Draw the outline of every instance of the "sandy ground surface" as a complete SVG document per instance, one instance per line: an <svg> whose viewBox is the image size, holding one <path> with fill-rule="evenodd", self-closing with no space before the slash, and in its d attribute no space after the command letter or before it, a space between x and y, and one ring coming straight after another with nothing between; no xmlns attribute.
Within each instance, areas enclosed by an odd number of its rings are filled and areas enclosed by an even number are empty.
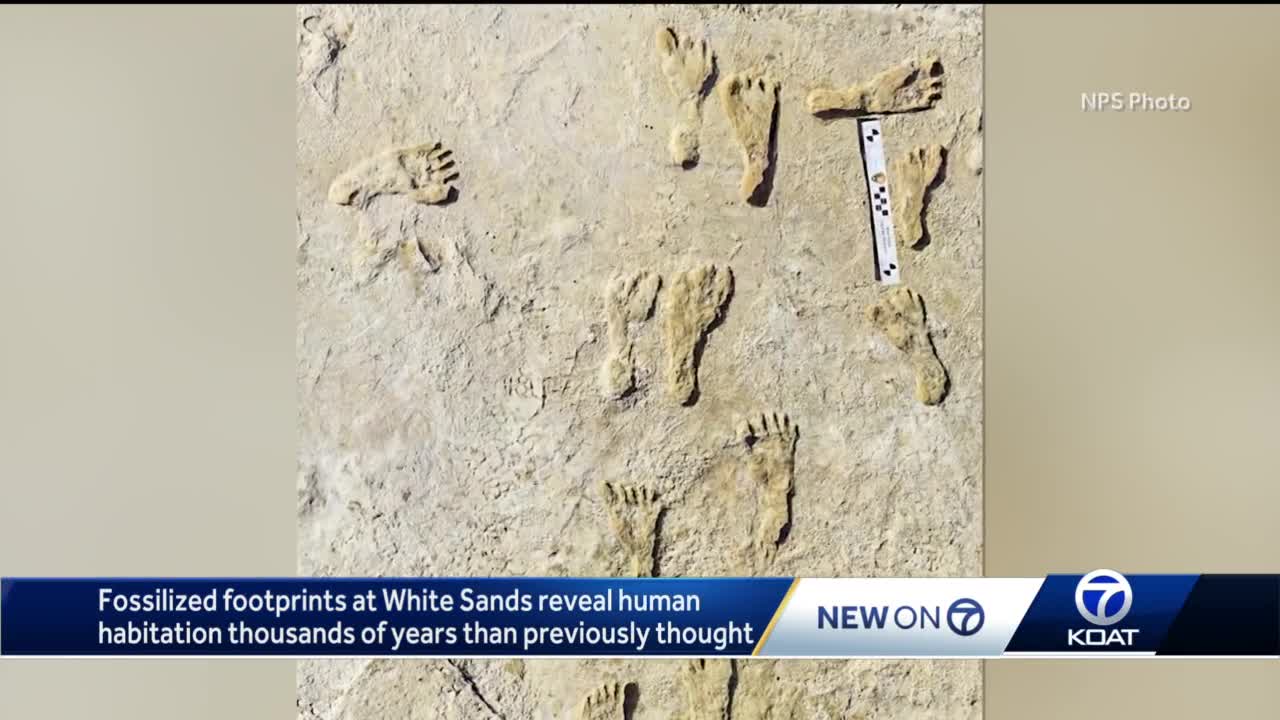
<svg viewBox="0 0 1280 720"><path fill-rule="evenodd" d="M981 574L982 286L981 16L977 7L722 6L690 7L300 7L298 14L297 148L298 570L315 575L624 575L975 576ZM981 670L978 661L721 662L692 668L684 661L332 661L303 661L298 670L299 718L572 718L601 686L626 685L633 718L750 718L967 717L981 715ZM922 111L884 115L884 142L894 168L942 149L944 159L924 194L921 247L899 247L901 270L914 295L892 293L874 281L868 202L855 118L814 116L806 101L816 88L848 88L931 52L941 65L941 99ZM583 718L622 717L604 702ZM918 388L937 379L934 357L945 370L945 388Z"/></svg>

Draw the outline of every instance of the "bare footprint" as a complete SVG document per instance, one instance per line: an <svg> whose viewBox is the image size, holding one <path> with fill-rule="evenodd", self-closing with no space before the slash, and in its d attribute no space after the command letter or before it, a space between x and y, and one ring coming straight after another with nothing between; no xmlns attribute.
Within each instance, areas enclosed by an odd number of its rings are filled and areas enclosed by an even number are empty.
<svg viewBox="0 0 1280 720"><path fill-rule="evenodd" d="M770 147L778 97L779 83L767 76L752 72L732 74L719 84L719 92L722 105L742 152L743 171L739 193L740 199L745 202L752 201L764 181L771 162Z"/></svg>
<svg viewBox="0 0 1280 720"><path fill-rule="evenodd" d="M605 301L607 320L608 346L606 359L601 369L600 382L605 397L611 399L622 398L635 387L634 340L635 326L649 319L652 313L660 281L659 275L643 269L630 275L618 275L611 279L606 288Z"/></svg>
<svg viewBox="0 0 1280 720"><path fill-rule="evenodd" d="M924 226L924 211L928 193L937 179L942 166L945 150L940 144L914 148L903 156L894 158L890 167L890 180L893 190L892 199L895 222L895 234L907 245L917 249L923 246L925 237Z"/></svg>
<svg viewBox="0 0 1280 720"><path fill-rule="evenodd" d="M948 389L948 375L937 356L926 326L926 316L923 302L919 295L905 286L897 286L887 292L881 300L868 308L867 317L886 337L893 346L906 354L915 375L915 394L918 400L927 405L936 405L944 399Z"/></svg>
<svg viewBox="0 0 1280 720"><path fill-rule="evenodd" d="M857 115L909 112L931 108L942 96L943 80L943 68L936 54L931 54L905 61L880 73L869 80L844 89L820 88L813 90L806 99L810 113L848 112Z"/></svg>
<svg viewBox="0 0 1280 720"><path fill-rule="evenodd" d="M421 295L423 288L422 280L440 269L442 255L433 242L424 239L421 227L424 223L420 206L415 206L407 210L393 201L374 199L358 216L357 240L353 245L350 259L352 277L358 287L378 279L393 260L398 259L416 293Z"/></svg>
<svg viewBox="0 0 1280 720"><path fill-rule="evenodd" d="M676 274L664 296L663 309L663 327L667 358L666 376L668 396L679 404L688 404L695 399L699 345L714 322L719 319L732 290L732 271L727 267L721 268L714 265L703 266Z"/></svg>
<svg viewBox="0 0 1280 720"><path fill-rule="evenodd" d="M687 663L681 678L685 694L686 708L685 720L729 720L730 686L733 672L732 660L696 659Z"/></svg>
<svg viewBox="0 0 1280 720"><path fill-rule="evenodd" d="M358 216L357 240L353 245L350 256L351 276L357 286L363 286L377 280L392 260L396 258L402 243L404 224L401 214L393 211L377 202L368 212L362 213Z"/></svg>
<svg viewBox="0 0 1280 720"><path fill-rule="evenodd" d="M615 681L604 685L585 696L580 703L575 714L575 720L624 720L625 715L624 710L625 694L621 685Z"/></svg>
<svg viewBox="0 0 1280 720"><path fill-rule="evenodd" d="M670 158L674 164L689 167L698 162L700 151L700 136L703 119L702 108L714 67L714 56L705 39L678 35L673 28L665 27L656 32L656 46L661 65L661 70L677 102L678 117L672 127L669 143Z"/></svg>
<svg viewBox="0 0 1280 720"><path fill-rule="evenodd" d="M790 499L794 486L794 457L799 431L786 414L765 413L740 423L737 435L747 448L747 479L752 483L757 494L756 524L752 547L757 561L766 564L772 560L790 522Z"/></svg>
<svg viewBox="0 0 1280 720"><path fill-rule="evenodd" d="M400 260L404 269L419 279L423 276L436 274L441 268L443 260L443 250L437 241L429 238L435 233L426 233L422 227L427 223L426 214L421 207L416 206L407 213L402 221L402 236L400 248Z"/></svg>
<svg viewBox="0 0 1280 720"><path fill-rule="evenodd" d="M361 161L335 179L329 188L328 195L330 201L342 205L351 205L359 209L364 209L375 196L386 194L405 194L417 203L438 204L450 199L453 182L458 176L454 169L454 163L450 158L452 153L437 142L386 151Z"/></svg>
<svg viewBox="0 0 1280 720"><path fill-rule="evenodd" d="M307 83L332 114L337 112L341 71L339 55L346 47L352 31L351 23L341 9L318 6L299 7L298 15L302 18L298 41L298 61L297 76L299 81Z"/></svg>
<svg viewBox="0 0 1280 720"><path fill-rule="evenodd" d="M617 483L603 482L600 489L605 502L610 524L624 552L627 571L634 577L653 577L658 517L663 509L655 492L646 487Z"/></svg>

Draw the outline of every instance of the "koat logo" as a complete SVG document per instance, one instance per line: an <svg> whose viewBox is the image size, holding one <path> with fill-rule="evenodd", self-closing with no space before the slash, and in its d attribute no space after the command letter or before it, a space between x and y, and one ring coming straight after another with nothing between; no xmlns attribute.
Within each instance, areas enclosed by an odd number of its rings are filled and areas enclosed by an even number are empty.
<svg viewBox="0 0 1280 720"><path fill-rule="evenodd" d="M1122 574L1111 570L1099 569L1085 575L1076 586L1075 599L1077 610L1084 619L1096 626L1108 627L1120 622L1129 614L1133 600L1133 592L1129 582ZM1091 628L1068 630L1068 645L1100 646L1104 647L1113 645L1132 646L1134 637L1139 629L1111 629Z"/></svg>
<svg viewBox="0 0 1280 720"><path fill-rule="evenodd" d="M1118 572L1102 569L1093 571L1082 578L1077 585L1075 593L1076 606L1081 615L1092 624L1102 626L1115 625L1129 613L1133 599L1132 589L1126 578Z"/></svg>

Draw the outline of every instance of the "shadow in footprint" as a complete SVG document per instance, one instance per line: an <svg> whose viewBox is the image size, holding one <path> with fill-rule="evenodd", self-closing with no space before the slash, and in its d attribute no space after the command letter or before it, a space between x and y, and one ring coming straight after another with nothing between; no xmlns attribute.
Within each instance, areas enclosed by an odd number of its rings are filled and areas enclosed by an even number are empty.
<svg viewBox="0 0 1280 720"><path fill-rule="evenodd" d="M774 103L770 121L770 128L767 153L767 162L762 181L757 187L747 202L755 207L764 207L768 201L773 189L777 163L778 145L778 133L780 121L780 86L775 91Z"/></svg>
<svg viewBox="0 0 1280 720"><path fill-rule="evenodd" d="M654 538L652 561L651 568L653 577L661 577L661 563L660 559L662 547L663 530L668 512L668 508L662 506L655 519L654 528Z"/></svg>
<svg viewBox="0 0 1280 720"><path fill-rule="evenodd" d="M448 190L445 199L441 201L438 205L450 205L456 202L459 196L459 191L457 186L451 185ZM451 180L455 179L459 176L454 175Z"/></svg>
<svg viewBox="0 0 1280 720"><path fill-rule="evenodd" d="M696 342L693 350L694 386L688 398L682 405L691 406L696 405L701 393L700 371L703 353L709 336L724 323L728 315L736 289L736 277L731 276L728 292L717 316L707 327Z"/></svg>
<svg viewBox="0 0 1280 720"><path fill-rule="evenodd" d="M733 718L733 704L739 680L738 668L738 664L737 660L730 659L730 675L728 683L725 718Z"/></svg>
<svg viewBox="0 0 1280 720"><path fill-rule="evenodd" d="M698 91L700 98L699 102L704 104L702 111L705 113L705 102L710 96L718 81L719 73L718 58L713 54L711 60L711 68L705 81ZM697 157L684 161L681 166L683 170L689 170L694 168L700 163L701 151Z"/></svg>
<svg viewBox="0 0 1280 720"><path fill-rule="evenodd" d="M948 169L948 162L949 150L943 146L940 153L941 161L938 171L933 179L922 191L922 201L920 222L921 230L921 237L911 247L916 250L923 250L932 242L927 220L927 212L932 192L944 182Z"/></svg>
<svg viewBox="0 0 1280 720"><path fill-rule="evenodd" d="M943 373L943 387L937 405L941 405L945 400L949 394L951 387L951 381L949 372L938 353L932 335L928 330L928 311L926 303L922 296L919 300L925 330L925 334L928 344L928 348L937 362Z"/></svg>
<svg viewBox="0 0 1280 720"><path fill-rule="evenodd" d="M624 687L623 714L623 720L632 720L634 714L639 702L639 688L637 683L633 682L629 682Z"/></svg>
<svg viewBox="0 0 1280 720"><path fill-rule="evenodd" d="M792 447L792 455L793 475L791 485L788 490L786 498L787 512L787 520L780 530L774 547L779 547L785 543L791 533L794 521L793 500L795 493L794 470L794 459L795 447L798 443L801 435L799 425L793 425L795 436L794 443Z"/></svg>
<svg viewBox="0 0 1280 720"><path fill-rule="evenodd" d="M812 114L819 119L827 122L840 119L857 118L864 118L869 116L870 114L864 111L855 111L839 109L834 109L817 112Z"/></svg>

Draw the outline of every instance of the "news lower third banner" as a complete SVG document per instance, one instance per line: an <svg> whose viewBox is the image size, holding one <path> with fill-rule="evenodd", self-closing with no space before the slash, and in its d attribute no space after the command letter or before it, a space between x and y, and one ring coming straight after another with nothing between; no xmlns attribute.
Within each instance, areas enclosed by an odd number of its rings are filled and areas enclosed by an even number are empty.
<svg viewBox="0 0 1280 720"><path fill-rule="evenodd" d="M1102 657L1280 657L1280 575L1128 575L1102 569L1083 575L1051 575L1045 578L903 579L742 578L6 578L0 581L0 656L89 657L334 657L648 657L903 658Z"/></svg>

